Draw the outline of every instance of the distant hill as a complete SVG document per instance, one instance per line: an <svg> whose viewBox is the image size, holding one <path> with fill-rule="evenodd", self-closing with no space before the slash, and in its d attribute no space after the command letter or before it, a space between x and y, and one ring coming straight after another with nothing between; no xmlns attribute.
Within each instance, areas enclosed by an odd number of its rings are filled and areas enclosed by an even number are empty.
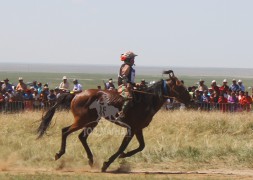
<svg viewBox="0 0 253 180"><path fill-rule="evenodd" d="M77 64L73 65L47 64L26 64L4 63L0 63L0 71L15 72L46 72L65 73L63 72L70 73L86 73L117 74L120 64L119 66L111 65L83 65ZM176 75L197 76L212 76L235 77L242 77L249 78L253 77L253 69L245 68L210 68L206 67L202 68L186 67L153 67L135 66L138 75L161 75L162 71L170 69L174 70Z"/></svg>

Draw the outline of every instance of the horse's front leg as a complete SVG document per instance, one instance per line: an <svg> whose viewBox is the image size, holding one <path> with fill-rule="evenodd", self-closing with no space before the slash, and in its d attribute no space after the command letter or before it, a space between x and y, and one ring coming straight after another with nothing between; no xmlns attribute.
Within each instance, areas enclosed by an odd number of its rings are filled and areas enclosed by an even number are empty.
<svg viewBox="0 0 253 180"><path fill-rule="evenodd" d="M87 142L87 139L90 134L97 125L99 123L95 122L97 123L91 123L93 124L84 128L84 132L83 130L79 135L79 139L81 142L85 150L86 150L87 156L89 160L89 164L92 168L94 162L93 159L93 155L91 151Z"/></svg>
<svg viewBox="0 0 253 180"><path fill-rule="evenodd" d="M123 140L121 145L116 153L111 156L107 162L104 162L102 169L102 172L105 172L110 165L119 155L123 153L123 152L126 148L133 137L133 133L129 133L129 131L125 136Z"/></svg>
<svg viewBox="0 0 253 180"><path fill-rule="evenodd" d="M143 133L142 129L138 131L135 133L137 139L139 143L139 147L138 148L133 150L126 153L123 152L119 157L119 158L123 158L132 156L137 153L143 150L145 146L144 137L143 138Z"/></svg>
<svg viewBox="0 0 253 180"><path fill-rule="evenodd" d="M70 126L66 127L62 129L62 137L61 148L59 152L58 153L57 152L55 156L55 160L57 160L65 153L66 145L66 140L68 135L75 131L79 130L82 127L79 127L74 124L73 124Z"/></svg>

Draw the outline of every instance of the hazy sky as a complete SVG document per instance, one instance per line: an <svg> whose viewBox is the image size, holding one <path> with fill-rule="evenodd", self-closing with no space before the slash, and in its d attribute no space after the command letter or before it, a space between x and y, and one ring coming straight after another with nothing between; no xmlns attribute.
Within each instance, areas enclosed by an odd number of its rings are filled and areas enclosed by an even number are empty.
<svg viewBox="0 0 253 180"><path fill-rule="evenodd" d="M90 64L120 65L120 54L131 49L137 54L136 65L156 66L197 67L238 67L253 68L253 0L247 0L0 0L0 62L51 63Z"/></svg>

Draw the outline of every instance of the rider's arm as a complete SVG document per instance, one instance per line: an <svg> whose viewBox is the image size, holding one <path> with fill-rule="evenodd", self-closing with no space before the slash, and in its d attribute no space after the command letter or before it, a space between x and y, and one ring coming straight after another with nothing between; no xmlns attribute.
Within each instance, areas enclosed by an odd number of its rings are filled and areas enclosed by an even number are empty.
<svg viewBox="0 0 253 180"><path fill-rule="evenodd" d="M126 64L123 68L122 66L122 72L121 70L122 74L123 77L128 76L128 75L130 71L130 66Z"/></svg>

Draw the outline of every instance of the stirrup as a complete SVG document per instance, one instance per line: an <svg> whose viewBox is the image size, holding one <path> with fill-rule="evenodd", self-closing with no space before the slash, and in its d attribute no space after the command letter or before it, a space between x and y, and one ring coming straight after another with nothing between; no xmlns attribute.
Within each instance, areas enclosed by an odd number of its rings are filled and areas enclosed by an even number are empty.
<svg viewBox="0 0 253 180"><path fill-rule="evenodd" d="M125 119L125 115L123 111L121 111L117 114L120 115L115 119L118 121L123 121Z"/></svg>

